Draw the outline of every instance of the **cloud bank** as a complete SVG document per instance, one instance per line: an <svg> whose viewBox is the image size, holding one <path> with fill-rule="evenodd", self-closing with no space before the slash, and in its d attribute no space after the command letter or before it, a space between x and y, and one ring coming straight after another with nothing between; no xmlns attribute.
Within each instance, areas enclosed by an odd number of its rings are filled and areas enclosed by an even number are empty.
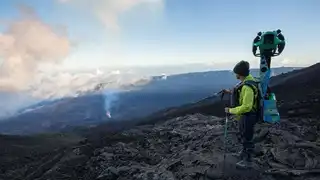
<svg viewBox="0 0 320 180"><path fill-rule="evenodd" d="M67 37L54 31L54 28L44 22L38 17L33 9L29 7L20 5L18 8L20 15L19 19L13 20L7 23L7 26L4 32L0 33L0 56L2 60L2 64L0 64L0 90L9 91L26 89L33 78L39 64L44 63L57 63L63 60L68 54L70 50L70 42Z"/></svg>

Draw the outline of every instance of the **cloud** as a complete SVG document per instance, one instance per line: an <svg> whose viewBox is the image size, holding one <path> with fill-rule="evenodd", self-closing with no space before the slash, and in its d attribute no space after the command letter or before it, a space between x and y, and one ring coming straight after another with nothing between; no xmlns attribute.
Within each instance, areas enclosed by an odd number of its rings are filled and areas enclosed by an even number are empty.
<svg viewBox="0 0 320 180"><path fill-rule="evenodd" d="M307 63L304 61L300 61L302 60L298 61L297 59L289 58L283 58L281 62L281 65L286 66L306 66Z"/></svg>
<svg viewBox="0 0 320 180"><path fill-rule="evenodd" d="M125 12L126 12L137 6L142 5L147 5L146 8L162 8L164 3L164 0L94 0L96 1L88 0L58 0L60 3L76 5L80 5L80 6L84 7L94 14L106 27L107 28L116 31L118 31L120 28L118 21L119 21L119 16Z"/></svg>
<svg viewBox="0 0 320 180"><path fill-rule="evenodd" d="M0 90L4 91L21 90L27 89L29 84L33 79L39 65L43 63L58 63L63 60L68 54L70 50L70 42L68 38L61 34L56 33L51 26L45 23L40 19L31 7L19 5L18 9L20 13L20 18L6 23L6 28L4 32L0 33L0 58L2 59L2 63L0 63Z"/></svg>
<svg viewBox="0 0 320 180"><path fill-rule="evenodd" d="M310 65L312 64L308 61L304 60L302 60L299 58L283 57L285 58L277 57L279 58L274 58L271 65L275 67L283 66L286 67L305 67Z"/></svg>

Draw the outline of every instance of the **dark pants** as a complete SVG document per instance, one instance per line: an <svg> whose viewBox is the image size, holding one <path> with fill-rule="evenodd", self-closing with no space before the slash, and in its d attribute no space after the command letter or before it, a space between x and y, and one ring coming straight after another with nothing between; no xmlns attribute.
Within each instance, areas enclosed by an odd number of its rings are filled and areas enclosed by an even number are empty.
<svg viewBox="0 0 320 180"><path fill-rule="evenodd" d="M239 122L239 139L243 146L243 154L244 158L247 158L247 160L251 160L251 158L254 148L253 135L254 137L254 127L256 122L257 116L258 115L251 113L249 113L242 116Z"/></svg>

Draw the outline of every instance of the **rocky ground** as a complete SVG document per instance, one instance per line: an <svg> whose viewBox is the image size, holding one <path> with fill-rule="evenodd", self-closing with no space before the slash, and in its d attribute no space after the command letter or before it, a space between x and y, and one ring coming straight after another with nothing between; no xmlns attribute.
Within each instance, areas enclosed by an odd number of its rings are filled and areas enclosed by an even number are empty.
<svg viewBox="0 0 320 180"><path fill-rule="evenodd" d="M257 124L255 138L256 146L254 158L255 166L252 170L238 169L234 166L238 160L234 153L240 149L236 136L236 130L237 122L230 118L226 147L225 149L223 130L226 118L209 115L219 111L217 107L222 108L224 103L211 105L206 101L160 112L141 121L127 123L125 122L108 124L88 131L84 140L75 138L68 143L57 143L62 141L28 141L22 137L13 140L6 136L1 136L0 140L7 150L0 151L0 180L203 180L207 179L266 180L313 180L320 179L320 140L319 95L319 86L315 74L320 71L319 64L309 68L302 73L297 71L273 82L283 82L274 86L272 90L276 92L283 117L279 125ZM32 146L21 142L32 142ZM38 142L38 147L33 143ZM223 156L226 151L225 161ZM282 85L287 82L288 86Z"/></svg>
<svg viewBox="0 0 320 180"><path fill-rule="evenodd" d="M83 179L92 179L119 180L132 179L139 180L145 179L156 180L161 179L165 180L186 179L256 179L264 180L281 179L315 179L320 178L320 159L319 132L313 130L306 123L299 125L288 120L282 120L281 124L273 127L265 124L258 124L256 130L256 139L257 145L255 155L255 168L251 170L246 170L238 169L234 166L238 159L232 154L240 149L236 136L236 122L232 120L229 125L229 129L225 167L223 168L224 139L223 132L224 119L199 114L195 114L169 120L165 122L154 125L147 125L114 134L114 135L103 140L108 144L94 150L94 158L91 158L86 164L87 170L92 173L86 175ZM112 143L110 139L118 139ZM319 121L310 119L309 122Z"/></svg>
<svg viewBox="0 0 320 180"><path fill-rule="evenodd" d="M255 139L257 143L255 154L255 168L250 170L236 169L235 164L238 159L233 154L240 149L236 136L236 122L230 119L226 150L227 154L225 164L223 163L224 145L223 127L225 120L217 117L195 114L176 118L153 125L145 125L114 133L106 134L97 141L86 140L71 148L60 149L52 152L51 156L36 167L31 166L16 168L3 172L2 179L47 180L61 179L80 180L170 180L182 179L186 180L199 179L252 179L266 180L287 179L300 180L304 179L315 180L320 178L320 139L319 133L316 129L319 125L319 119L309 119L304 122L283 119L280 125L272 126L265 124L257 124ZM310 123L314 124L310 128Z"/></svg>
<svg viewBox="0 0 320 180"><path fill-rule="evenodd" d="M32 137L24 136L12 136L0 135L0 180L9 180L22 179L20 180L34 179L39 176L45 171L49 170L54 165L64 156L70 146L73 146L84 138L72 135L58 134L40 134Z"/></svg>

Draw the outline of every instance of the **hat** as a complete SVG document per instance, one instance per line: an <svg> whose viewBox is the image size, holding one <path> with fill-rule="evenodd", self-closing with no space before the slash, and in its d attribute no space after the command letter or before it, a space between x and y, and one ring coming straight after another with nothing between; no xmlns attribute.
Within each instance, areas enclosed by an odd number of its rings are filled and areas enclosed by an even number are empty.
<svg viewBox="0 0 320 180"><path fill-rule="evenodd" d="M233 72L241 76L248 76L249 74L249 70L250 66L248 62L247 61L243 61L243 60L241 61L235 65L235 66L233 70Z"/></svg>

